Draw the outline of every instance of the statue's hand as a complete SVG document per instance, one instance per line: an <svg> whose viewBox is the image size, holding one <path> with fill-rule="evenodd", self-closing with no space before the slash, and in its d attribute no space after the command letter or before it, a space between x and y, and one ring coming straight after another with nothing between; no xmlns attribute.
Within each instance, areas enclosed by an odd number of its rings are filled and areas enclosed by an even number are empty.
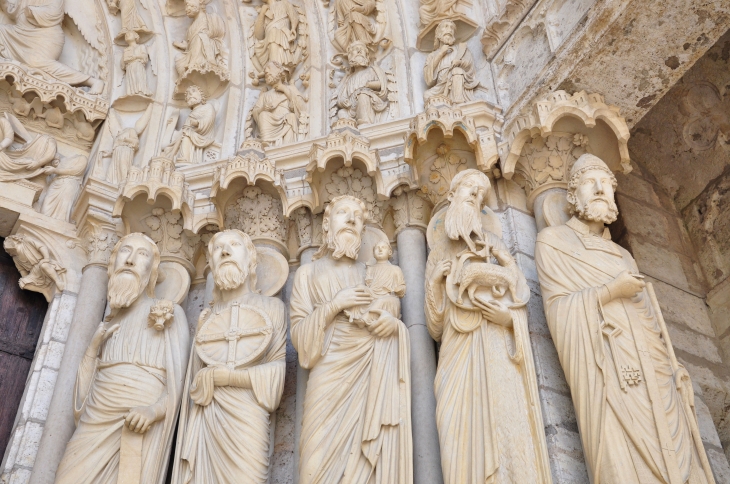
<svg viewBox="0 0 730 484"><path fill-rule="evenodd" d="M645 288L645 282L639 278L631 274L628 270L624 270L612 281L605 285L609 292L611 300L625 298L629 299L635 296Z"/></svg>
<svg viewBox="0 0 730 484"><path fill-rule="evenodd" d="M96 355L98 351L102 344L114 334L120 327L119 323L114 324L107 328L105 322L101 322L98 326L92 338L89 349Z"/></svg>
<svg viewBox="0 0 730 484"><path fill-rule="evenodd" d="M452 261L448 260L443 260L438 262L432 274L431 279L431 284L437 284L442 282L447 276L451 271L452 267Z"/></svg>
<svg viewBox="0 0 730 484"><path fill-rule="evenodd" d="M507 306L500 302L501 301L493 300L484 302L474 299L473 303L482 310L482 314L489 323L497 324L501 326L509 328L513 326L512 316Z"/></svg>
<svg viewBox="0 0 730 484"><path fill-rule="evenodd" d="M681 395L683 399L687 402L692 406L694 406L694 393L691 382L690 375L684 367L680 365L675 374L675 384Z"/></svg>
<svg viewBox="0 0 730 484"><path fill-rule="evenodd" d="M137 433L145 433L151 425L162 417L157 415L154 406L141 406L132 408L125 419L125 423L129 429Z"/></svg>
<svg viewBox="0 0 730 484"><path fill-rule="evenodd" d="M390 336L398 330L399 320L386 311L381 309L372 309L371 312L379 314L378 319L370 325L368 327L370 332L377 337L385 338Z"/></svg>
<svg viewBox="0 0 730 484"><path fill-rule="evenodd" d="M339 291L335 296L331 302L339 312L353 307L370 304L374 298L364 286L360 286L358 287L348 288Z"/></svg>

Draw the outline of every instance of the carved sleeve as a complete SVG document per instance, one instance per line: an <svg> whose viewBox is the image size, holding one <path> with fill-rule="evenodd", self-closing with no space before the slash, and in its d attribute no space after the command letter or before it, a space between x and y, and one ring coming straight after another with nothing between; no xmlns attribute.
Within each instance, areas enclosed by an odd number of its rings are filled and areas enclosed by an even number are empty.
<svg viewBox="0 0 730 484"><path fill-rule="evenodd" d="M274 328L274 335L265 359L263 363L242 371L248 372L251 387L260 406L272 413L279 405L283 391L286 367L285 357L286 353L286 333L285 310L283 303L279 300L271 298L269 314L272 320ZM231 382L236 378L231 374Z"/></svg>
<svg viewBox="0 0 730 484"><path fill-rule="evenodd" d="M431 283L429 277L430 275L427 271L427 276L425 284L426 293L425 298L425 310L428 330L434 340L440 341L443 330L446 296L445 291L445 287L443 283L435 284Z"/></svg>

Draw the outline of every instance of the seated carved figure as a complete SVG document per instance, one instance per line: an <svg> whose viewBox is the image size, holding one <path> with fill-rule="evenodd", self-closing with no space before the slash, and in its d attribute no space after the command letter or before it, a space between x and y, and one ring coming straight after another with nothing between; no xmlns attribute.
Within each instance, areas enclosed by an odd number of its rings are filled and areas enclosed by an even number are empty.
<svg viewBox="0 0 730 484"><path fill-rule="evenodd" d="M388 106L388 84L385 72L377 65L371 62L367 45L359 41L354 41L349 45L347 53L350 71L342 80L337 89L335 95L339 118L347 118L354 119L358 125L365 124L373 124L376 120L376 115L384 111Z"/></svg>
<svg viewBox="0 0 730 484"><path fill-rule="evenodd" d="M6 113L4 117L0 117L0 182L4 182L20 180L29 180L46 174L45 167L57 160L57 144L55 138L45 135L39 135L34 137L24 129L17 119ZM26 142L20 147L13 150L7 150L17 137L22 137Z"/></svg>
<svg viewBox="0 0 730 484"><path fill-rule="evenodd" d="M192 110L182 128L177 134L173 142L163 150L163 155L179 164L198 164L203 162L203 151L214 142L214 128L216 113L215 108L206 102L205 96L200 88L194 85L187 88L185 96L187 104Z"/></svg>
<svg viewBox="0 0 730 484"><path fill-rule="evenodd" d="M225 24L220 16L206 11L206 6L210 0L185 0L185 11L187 16L193 20L186 33L185 40L173 43L174 47L182 51L175 61L175 66L178 74L182 79L194 70L202 74L211 72L223 79L228 79L228 71L223 40L225 36Z"/></svg>
<svg viewBox="0 0 730 484"><path fill-rule="evenodd" d="M252 110L252 115L258 127L259 137L266 145L275 145L296 141L299 130L299 118L305 110L304 100L297 88L286 83L287 72L279 62L268 62L264 69L266 83L272 88L260 94Z"/></svg>
<svg viewBox="0 0 730 484"><path fill-rule="evenodd" d="M65 286L65 268L52 259L46 246L30 237L21 234L17 234L6 237L4 243L4 248L13 258L15 264L22 276L19 282L20 288L36 289L56 285L58 291L63 291Z"/></svg>
<svg viewBox="0 0 730 484"><path fill-rule="evenodd" d="M455 103L461 103L473 100L473 91L479 84L476 75L473 58L464 41L454 46L456 26L454 22L448 19L440 22L436 30L435 50L428 55L424 68L424 76L426 84L429 88L424 94L425 102L436 96L444 97Z"/></svg>
<svg viewBox="0 0 730 484"><path fill-rule="evenodd" d="M58 80L76 86L90 86L89 94L98 94L102 92L104 84L101 80L67 66L59 61L65 42L65 35L62 29L62 24L64 17L64 0L21 0L15 4L2 2L6 15L15 22L10 24L0 25L0 56L12 59L39 70Z"/></svg>

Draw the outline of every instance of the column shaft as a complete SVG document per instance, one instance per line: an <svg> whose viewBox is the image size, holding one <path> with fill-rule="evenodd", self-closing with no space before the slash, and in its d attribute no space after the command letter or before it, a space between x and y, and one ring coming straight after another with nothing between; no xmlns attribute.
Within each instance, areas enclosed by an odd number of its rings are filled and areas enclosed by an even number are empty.
<svg viewBox="0 0 730 484"><path fill-rule="evenodd" d="M420 484L443 484L440 456L440 449L436 424L436 403L434 391L434 383L436 372L436 358L435 343L427 331L424 303L425 299L425 271L427 259L425 234L419 228L406 227L397 236L398 260L406 281L406 294L402 301L402 318L409 331L411 346L411 410L413 441L414 482Z"/></svg>
<svg viewBox="0 0 730 484"><path fill-rule="evenodd" d="M53 394L46 422L39 445L38 454L30 480L30 484L53 484L55 480L55 473L64 453L66 445L73 434L75 427L73 408L74 389L77 372L84 353L98 325L102 321L105 307L108 280L107 269L100 265L89 265L84 269L77 301Z"/></svg>

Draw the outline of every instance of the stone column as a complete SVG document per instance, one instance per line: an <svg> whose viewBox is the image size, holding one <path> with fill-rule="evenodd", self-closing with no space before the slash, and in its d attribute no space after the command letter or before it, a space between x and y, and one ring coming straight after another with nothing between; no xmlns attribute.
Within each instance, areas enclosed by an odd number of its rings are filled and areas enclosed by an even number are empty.
<svg viewBox="0 0 730 484"><path fill-rule="evenodd" d="M443 484L440 456L440 449L436 423L436 401L434 391L434 383L436 372L436 359L435 344L427 330L424 303L425 299L425 271L427 259L426 238L422 229L414 227L406 227L397 234L398 260L406 280L406 294L402 300L402 318L408 329L411 343L411 410L413 441L414 482L421 484Z"/></svg>
<svg viewBox="0 0 730 484"><path fill-rule="evenodd" d="M97 227L90 232L88 252L89 256L88 263L83 271L80 288L66 344L61 362L47 419L39 445L38 454L30 479L31 484L53 484L55 480L55 473L64 453L65 448L75 429L73 396L76 376L82 357L98 325L102 321L106 304L106 297L108 281L107 268L109 256L116 241L116 237L113 226L101 228Z"/></svg>

